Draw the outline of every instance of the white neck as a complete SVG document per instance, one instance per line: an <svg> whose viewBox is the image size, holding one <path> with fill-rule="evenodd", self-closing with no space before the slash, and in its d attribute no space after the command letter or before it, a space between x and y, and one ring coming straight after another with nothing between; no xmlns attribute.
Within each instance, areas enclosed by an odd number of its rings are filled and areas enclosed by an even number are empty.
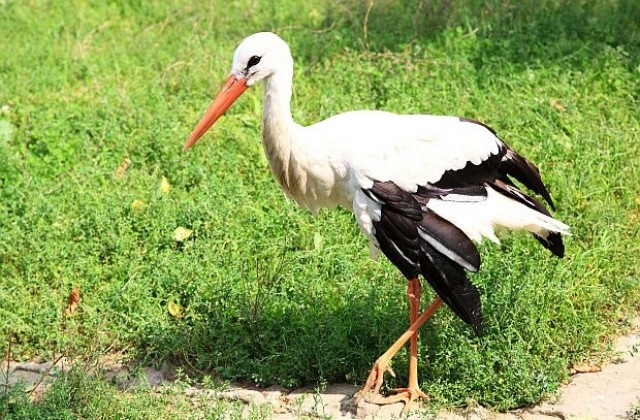
<svg viewBox="0 0 640 420"><path fill-rule="evenodd" d="M352 197L344 194L345 188L335 188L339 176L342 183L347 173L344 167L336 172L328 156L329 149L325 148L312 147L305 134L304 128L293 121L290 108L292 92L293 62L289 55L290 63L281 67L266 79L263 108L263 146L273 174L287 195L295 200L300 206L305 207L314 213L321 207L333 207L340 202L349 207ZM311 167L315 168L315 174L310 173ZM334 164L340 159L333 159Z"/></svg>
<svg viewBox="0 0 640 420"><path fill-rule="evenodd" d="M266 79L264 94L263 111L263 146L274 175L287 193L291 194L291 176L290 172L292 135L296 125L291 115L290 105L292 93L293 64L289 66L283 66Z"/></svg>

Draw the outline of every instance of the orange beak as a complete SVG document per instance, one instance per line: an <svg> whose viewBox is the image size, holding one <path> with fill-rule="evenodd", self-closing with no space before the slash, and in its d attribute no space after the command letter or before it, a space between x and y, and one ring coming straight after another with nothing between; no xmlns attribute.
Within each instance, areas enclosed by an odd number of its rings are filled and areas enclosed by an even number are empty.
<svg viewBox="0 0 640 420"><path fill-rule="evenodd" d="M185 151L192 147L210 128L238 98L242 93L248 89L246 82L247 78L237 78L232 74L227 80L210 106L190 135L182 150Z"/></svg>

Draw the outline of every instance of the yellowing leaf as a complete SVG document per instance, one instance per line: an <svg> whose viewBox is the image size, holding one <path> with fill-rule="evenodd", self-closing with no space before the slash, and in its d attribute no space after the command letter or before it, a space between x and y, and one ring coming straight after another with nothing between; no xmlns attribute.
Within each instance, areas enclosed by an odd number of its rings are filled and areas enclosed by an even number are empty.
<svg viewBox="0 0 640 420"><path fill-rule="evenodd" d="M322 235L318 232L317 231L314 235L313 242L315 251L316 250L320 250L322 249L323 241Z"/></svg>
<svg viewBox="0 0 640 420"><path fill-rule="evenodd" d="M600 365L587 362L582 362L584 363L580 363L573 365L572 369L576 372L579 373L588 373L599 372L602 370L602 366Z"/></svg>
<svg viewBox="0 0 640 420"><path fill-rule="evenodd" d="M168 180L164 175L162 178L160 189L163 194L167 194L169 193L171 188L170 184Z"/></svg>
<svg viewBox="0 0 640 420"><path fill-rule="evenodd" d="M131 162L129 158L124 158L120 165L116 170L114 174L114 178L119 178L123 176L126 172L130 166Z"/></svg>
<svg viewBox="0 0 640 420"><path fill-rule="evenodd" d="M168 304L168 310L171 315L178 318L182 317L182 309L181 305L173 301L169 301Z"/></svg>
<svg viewBox="0 0 640 420"><path fill-rule="evenodd" d="M635 203L640 206L640 196L637 196L635 199Z"/></svg>
<svg viewBox="0 0 640 420"><path fill-rule="evenodd" d="M79 287L76 287L69 295L67 301L68 299L68 304L65 310L65 315L69 315L73 313L76 309L80 301L80 291Z"/></svg>
<svg viewBox="0 0 640 420"><path fill-rule="evenodd" d="M131 210L135 212L137 212L141 211L146 207L146 203L144 201L137 199L133 201L131 205Z"/></svg>
<svg viewBox="0 0 640 420"><path fill-rule="evenodd" d="M182 242L189 238L192 234L192 230L182 227L177 227L174 232L174 237L177 242Z"/></svg>
<svg viewBox="0 0 640 420"><path fill-rule="evenodd" d="M564 112L566 110L565 106L555 99L551 99L550 102L551 106L552 106L557 110L560 112Z"/></svg>
<svg viewBox="0 0 640 420"><path fill-rule="evenodd" d="M317 21L322 18L323 14L317 9L313 8L308 14L308 16L311 20L316 21Z"/></svg>

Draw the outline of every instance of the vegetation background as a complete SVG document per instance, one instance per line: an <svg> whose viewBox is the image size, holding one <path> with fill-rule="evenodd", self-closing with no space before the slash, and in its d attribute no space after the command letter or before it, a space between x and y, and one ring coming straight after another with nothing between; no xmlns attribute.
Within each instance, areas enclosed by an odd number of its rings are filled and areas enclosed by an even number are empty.
<svg viewBox="0 0 640 420"><path fill-rule="evenodd" d="M634 0L471 0L389 0L89 1L1 0L0 9L0 346L6 360L50 360L60 354L96 361L107 355L149 363L171 362L183 367L187 380L210 385L232 380L292 387L339 381L362 383L374 359L407 327L406 284L391 263L370 261L364 240L348 211L322 212L316 219L287 202L271 176L260 145L261 88L250 90L196 148L182 155L181 146L229 70L233 49L244 36L264 29L277 32L290 43L296 61L293 110L295 119L306 125L342 111L367 107L405 113L453 114L478 119L494 127L506 142L538 164L557 204L556 216L572 226L565 260L556 260L526 235L506 238L501 245L482 244L483 268L473 279L482 292L487 334L479 339L448 310L441 310L423 330L420 345L422 387L438 403L449 407L475 402L501 410L534 403L558 388L574 363L606 358L611 337L623 330L639 310L640 130L640 4ZM215 417L226 407L191 404L178 392L160 397L142 388L125 394L103 378L74 372L61 377L44 399L32 404L21 387L0 390L0 414L12 417L181 417L184 413ZM74 312L65 314L68 294L79 287L81 300ZM406 355L401 353L393 363L399 382L405 381Z"/></svg>

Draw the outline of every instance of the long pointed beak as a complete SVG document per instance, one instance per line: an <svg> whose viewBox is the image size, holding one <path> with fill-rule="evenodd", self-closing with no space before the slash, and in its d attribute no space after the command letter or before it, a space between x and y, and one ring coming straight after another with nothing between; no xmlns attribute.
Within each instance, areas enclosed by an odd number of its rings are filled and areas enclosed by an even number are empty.
<svg viewBox="0 0 640 420"><path fill-rule="evenodd" d="M210 128L224 113L248 87L246 84L247 78L237 78L232 74L227 80L205 114L198 123L190 135L182 150L185 151L192 147Z"/></svg>

